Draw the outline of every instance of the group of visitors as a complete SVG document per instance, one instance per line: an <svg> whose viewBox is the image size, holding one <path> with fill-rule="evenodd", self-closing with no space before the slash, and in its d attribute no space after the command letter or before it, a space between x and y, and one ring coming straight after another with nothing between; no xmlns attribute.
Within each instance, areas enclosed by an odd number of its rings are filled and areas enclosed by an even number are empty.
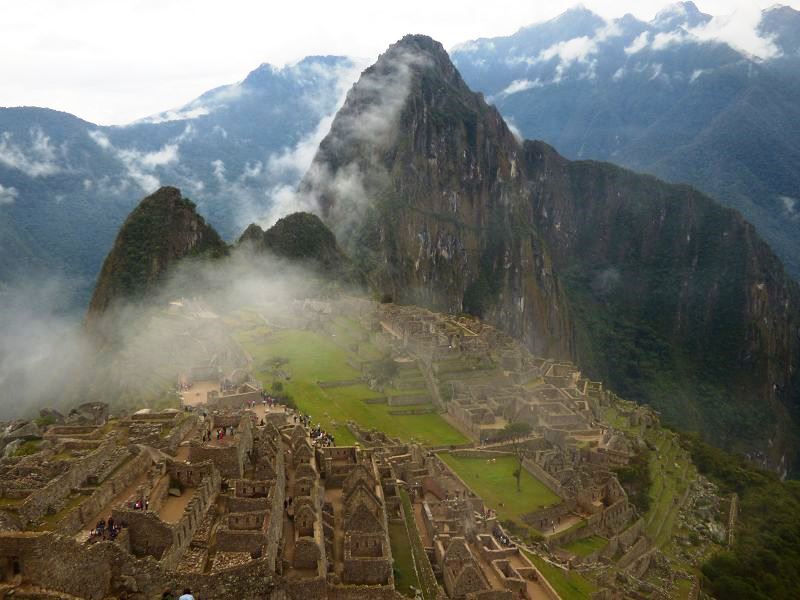
<svg viewBox="0 0 800 600"><path fill-rule="evenodd" d="M335 446L334 436L321 429L319 425L318 425L311 430L310 435L314 446L319 446L324 447Z"/></svg>
<svg viewBox="0 0 800 600"><path fill-rule="evenodd" d="M217 441L223 441L227 436L232 437L235 433L235 427L233 426L218 427L213 434L211 428L205 430L202 437L203 443L212 441L212 436L215 435Z"/></svg>
<svg viewBox="0 0 800 600"><path fill-rule="evenodd" d="M131 508L134 510L149 510L149 500L145 499L139 499L131 503Z"/></svg>
<svg viewBox="0 0 800 600"><path fill-rule="evenodd" d="M295 413L293 416L293 422L302 424L305 427L310 427L311 423L311 416L307 414L305 416L301 413Z"/></svg>
<svg viewBox="0 0 800 600"><path fill-rule="evenodd" d="M508 537L498 525L495 525L493 532L494 537L504 546L508 547L514 545Z"/></svg>
<svg viewBox="0 0 800 600"><path fill-rule="evenodd" d="M97 523L95 528L90 533L90 541L94 540L107 539L114 540L122 528L127 526L126 522L118 523L116 522L113 517L109 517L108 521L102 519Z"/></svg>

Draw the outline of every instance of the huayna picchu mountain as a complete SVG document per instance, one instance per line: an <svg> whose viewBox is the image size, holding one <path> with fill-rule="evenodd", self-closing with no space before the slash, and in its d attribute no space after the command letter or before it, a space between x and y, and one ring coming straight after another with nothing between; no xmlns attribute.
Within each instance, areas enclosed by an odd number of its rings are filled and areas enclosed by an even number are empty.
<svg viewBox="0 0 800 600"><path fill-rule="evenodd" d="M113 247L105 260L96 284L89 308L89 318L103 313L117 300L138 301L158 287L168 269L178 261L189 256L203 256L219 257L228 254L228 246L214 229L197 213L195 204L183 196L176 187L162 187L154 193L144 198L125 220L117 236Z"/></svg>
<svg viewBox="0 0 800 600"><path fill-rule="evenodd" d="M469 90L441 45L425 36L407 36L387 50L350 91L299 190L318 199L320 209L346 251L367 274L378 291L400 302L421 304L441 311L475 313L519 338L538 353L574 358L587 374L603 379L618 394L654 405L672 425L700 431L705 438L729 448L754 453L772 467L789 470L797 465L797 426L800 415L800 294L773 253L739 213L721 206L688 186L673 185L605 163L566 160L545 143L517 140L494 107Z"/></svg>
<svg viewBox="0 0 800 600"><path fill-rule="evenodd" d="M271 227L265 231L256 224L250 224L237 241L239 246L248 245L257 252L269 252L273 255L303 264L317 271L332 272L343 272L350 262L339 246L335 236L317 215L306 212L296 212L280 219Z"/></svg>

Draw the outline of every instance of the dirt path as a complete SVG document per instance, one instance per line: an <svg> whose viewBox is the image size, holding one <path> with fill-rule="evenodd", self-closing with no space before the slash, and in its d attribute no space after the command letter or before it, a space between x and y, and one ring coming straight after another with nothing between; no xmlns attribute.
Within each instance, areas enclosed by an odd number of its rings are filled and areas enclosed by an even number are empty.
<svg viewBox="0 0 800 600"><path fill-rule="evenodd" d="M575 515L568 515L561 517L560 523L555 523L555 530L551 525L547 530L542 532L546 538L566 530L583 520L582 517Z"/></svg>
<svg viewBox="0 0 800 600"><path fill-rule="evenodd" d="M194 494L195 488L186 487L180 496L176 496L168 495L161 505L158 513L161 520L167 523L177 523L183 516L185 507L188 505Z"/></svg>

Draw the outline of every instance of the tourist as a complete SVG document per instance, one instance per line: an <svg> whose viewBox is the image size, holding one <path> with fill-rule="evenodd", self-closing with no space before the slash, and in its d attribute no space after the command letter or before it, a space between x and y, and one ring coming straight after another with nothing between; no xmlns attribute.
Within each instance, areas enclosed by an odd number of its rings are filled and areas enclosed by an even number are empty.
<svg viewBox="0 0 800 600"><path fill-rule="evenodd" d="M188 588L184 588L183 593L179 598L178 600L195 600L194 596L192 594L190 589Z"/></svg>

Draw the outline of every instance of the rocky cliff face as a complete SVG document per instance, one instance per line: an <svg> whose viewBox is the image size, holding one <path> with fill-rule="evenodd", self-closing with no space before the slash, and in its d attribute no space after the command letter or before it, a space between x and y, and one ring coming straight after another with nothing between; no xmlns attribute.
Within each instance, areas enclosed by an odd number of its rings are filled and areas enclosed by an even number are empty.
<svg viewBox="0 0 800 600"><path fill-rule="evenodd" d="M324 213L344 248L381 294L400 302L418 304L449 312L473 311L513 332L539 353L558 356L570 355L572 335L562 290L552 271L550 257L536 230L525 224L524 217L529 211L527 184L520 167L521 147L497 112L466 86L439 43L422 36L408 36L388 50L375 65L366 70L335 119L301 187L302 192L318 195Z"/></svg>
<svg viewBox="0 0 800 600"><path fill-rule="evenodd" d="M738 213L721 207L689 187L670 185L603 163L569 162L543 143L517 141L494 108L468 89L439 43L422 36L406 36L363 73L334 122L299 190L315 197L341 243L381 292L398 300L452 312L467 311L480 315L521 339L536 353L574 357L585 370L610 382L613 388L630 398L651 403L664 412L667 422L701 431L708 439L729 447L762 453L773 467L794 459L800 389L798 377L800 295L773 254Z"/></svg>
<svg viewBox="0 0 800 600"><path fill-rule="evenodd" d="M112 249L105 259L90 303L88 319L100 315L118 300L139 300L156 287L169 268L176 262L184 257L201 255L222 256L228 252L227 246L214 229L196 212L194 203L182 196L179 189L172 187L163 187L144 199L128 217L119 232Z"/></svg>

